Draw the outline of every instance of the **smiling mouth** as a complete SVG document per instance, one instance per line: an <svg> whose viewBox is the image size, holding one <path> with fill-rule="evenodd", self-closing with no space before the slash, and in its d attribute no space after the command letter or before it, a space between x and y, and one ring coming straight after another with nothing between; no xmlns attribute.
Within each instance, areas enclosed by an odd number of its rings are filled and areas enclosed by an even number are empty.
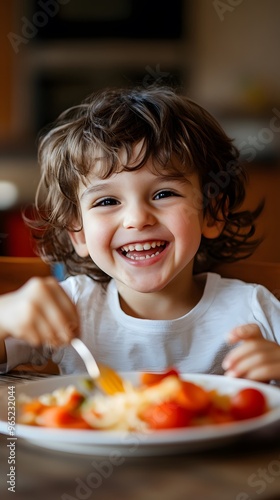
<svg viewBox="0 0 280 500"><path fill-rule="evenodd" d="M120 250L122 254L127 258L133 260L143 260L152 258L158 255L166 248L167 242L161 240L152 241L148 242L131 244L122 246Z"/></svg>

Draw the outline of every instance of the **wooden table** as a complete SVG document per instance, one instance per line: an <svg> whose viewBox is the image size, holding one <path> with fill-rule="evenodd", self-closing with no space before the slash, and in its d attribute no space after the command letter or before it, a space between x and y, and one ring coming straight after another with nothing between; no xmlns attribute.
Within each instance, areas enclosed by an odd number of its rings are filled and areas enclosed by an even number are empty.
<svg viewBox="0 0 280 500"><path fill-rule="evenodd" d="M97 457L51 451L30 445L18 438L16 442L16 493L14 497L8 489L7 475L9 471L8 458L7 436L0 434L0 500L12 499L21 500L85 500L89 499L100 500L257 500L280 500L280 423L271 428L238 440L234 444L206 451L170 456L148 457L123 457L121 464L111 465L108 457ZM17 374L6 376L0 376L0 386L18 382L28 378L37 378L35 374Z"/></svg>

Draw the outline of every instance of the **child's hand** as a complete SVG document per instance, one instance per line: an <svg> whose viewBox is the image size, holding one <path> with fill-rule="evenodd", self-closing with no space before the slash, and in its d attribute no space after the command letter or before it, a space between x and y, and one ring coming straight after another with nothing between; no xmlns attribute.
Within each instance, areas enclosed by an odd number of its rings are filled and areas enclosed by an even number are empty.
<svg viewBox="0 0 280 500"><path fill-rule="evenodd" d="M25 285L15 292L0 296L0 337L11 336L24 340L33 345L46 344L56 346L67 343L77 334L79 323L77 309L65 292L54 278L50 277L44 279L34 278L28 281Z"/></svg>
<svg viewBox="0 0 280 500"><path fill-rule="evenodd" d="M225 375L229 376L246 378L260 381L267 382L273 379L280 379L280 346L274 342L264 339L261 333L259 326L255 324L248 324L237 327L230 332L228 339L229 343L233 344L242 342L226 356L222 365L225 370Z"/></svg>

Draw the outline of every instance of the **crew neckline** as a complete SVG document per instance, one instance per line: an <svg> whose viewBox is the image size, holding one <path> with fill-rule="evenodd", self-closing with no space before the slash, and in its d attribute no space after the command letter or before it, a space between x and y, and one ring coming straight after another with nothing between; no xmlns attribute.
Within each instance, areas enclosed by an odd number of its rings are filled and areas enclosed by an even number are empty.
<svg viewBox="0 0 280 500"><path fill-rule="evenodd" d="M143 325L152 325L154 330L161 329L164 325L167 327L176 326L177 330L181 325L184 329L185 327L186 318L190 326L194 322L203 315L205 314L213 302L215 298L217 285L221 278L220 275L213 273L203 273L196 276L201 280L205 280L204 290L201 298L192 310L180 317L168 320L160 320L136 318L127 314L121 309L118 291L115 281L112 279L108 285L108 295L110 308L113 315L117 321L128 327L132 325L134 329L140 328L143 329Z"/></svg>

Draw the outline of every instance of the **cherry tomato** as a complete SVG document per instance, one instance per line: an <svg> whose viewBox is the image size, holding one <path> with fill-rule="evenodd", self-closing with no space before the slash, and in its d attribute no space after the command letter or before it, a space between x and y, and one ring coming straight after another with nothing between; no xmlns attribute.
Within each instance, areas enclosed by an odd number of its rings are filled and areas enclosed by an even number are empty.
<svg viewBox="0 0 280 500"><path fill-rule="evenodd" d="M169 368L169 369L162 373L142 373L141 376L141 383L144 385L153 385L158 383L165 378L172 375L175 376L179 377L179 374L177 370L173 368Z"/></svg>
<svg viewBox="0 0 280 500"><path fill-rule="evenodd" d="M189 426L192 415L187 409L180 405L175 401L169 401L167 402L162 402L162 403L150 406L145 410L142 416L143 420L147 422L150 428L159 430L162 429L177 428Z"/></svg>
<svg viewBox="0 0 280 500"><path fill-rule="evenodd" d="M254 388L246 388L241 390L235 395L231 399L231 412L235 419L240 420L257 417L265 413L267 406L266 400L264 395L258 390Z"/></svg>

